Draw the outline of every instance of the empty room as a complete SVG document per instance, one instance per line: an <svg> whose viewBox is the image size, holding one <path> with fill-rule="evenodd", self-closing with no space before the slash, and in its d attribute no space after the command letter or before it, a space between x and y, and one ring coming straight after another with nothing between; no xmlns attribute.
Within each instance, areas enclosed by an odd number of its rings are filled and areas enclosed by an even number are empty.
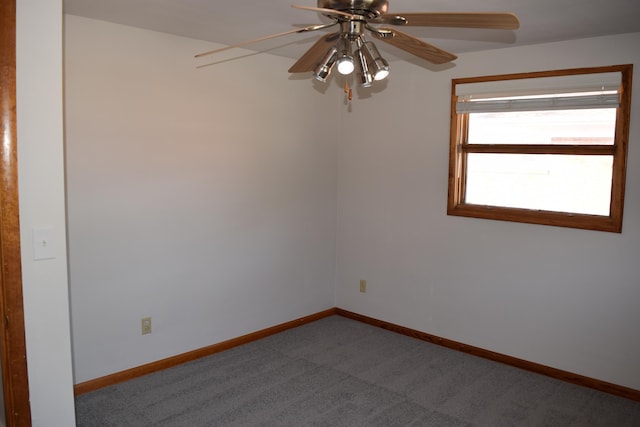
<svg viewBox="0 0 640 427"><path fill-rule="evenodd" d="M22 318L3 339L6 425L571 425L640 425L640 93L637 76L640 59L640 5L627 1L457 1L314 1L295 5L282 1L179 1L16 0L15 38L15 115L2 113L17 126L12 142L17 145L17 190L6 180L1 192L18 196L15 205L3 200L3 283L3 314ZM11 246L11 224L5 211L19 216L18 246Z"/></svg>

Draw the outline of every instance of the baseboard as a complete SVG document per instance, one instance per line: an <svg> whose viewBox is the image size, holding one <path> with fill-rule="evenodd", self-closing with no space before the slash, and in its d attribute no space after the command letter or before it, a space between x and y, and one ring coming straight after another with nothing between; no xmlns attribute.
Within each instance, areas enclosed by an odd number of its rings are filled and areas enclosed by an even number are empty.
<svg viewBox="0 0 640 427"><path fill-rule="evenodd" d="M340 308L335 308L336 314L355 320L408 336L452 349L533 372L574 384L594 389L614 395L640 402L640 390L633 389L569 372L521 359L484 349L472 346L412 329L351 312Z"/></svg>
<svg viewBox="0 0 640 427"><path fill-rule="evenodd" d="M261 330L216 344L178 355L157 361L77 384L74 387L75 396L132 379L138 377L175 366L207 356L264 338L274 334L306 324L336 314L336 308L330 309Z"/></svg>
<svg viewBox="0 0 640 427"><path fill-rule="evenodd" d="M418 339L459 351L533 372L570 383L594 389L640 402L640 390L633 389L517 358L444 338L359 314L336 307L291 321L199 349L157 361L77 384L74 387L75 396L188 362L264 338L277 333L281 332L334 315L338 315Z"/></svg>

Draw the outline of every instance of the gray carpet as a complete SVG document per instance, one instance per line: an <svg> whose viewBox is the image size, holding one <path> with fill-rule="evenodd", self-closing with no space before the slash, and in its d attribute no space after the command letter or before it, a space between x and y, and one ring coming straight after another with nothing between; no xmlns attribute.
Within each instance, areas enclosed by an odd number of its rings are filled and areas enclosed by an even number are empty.
<svg viewBox="0 0 640 427"><path fill-rule="evenodd" d="M333 316L261 340L176 367L79 396L75 401L78 426L190 426L537 426L640 426L640 403L563 382L458 352L338 316Z"/></svg>

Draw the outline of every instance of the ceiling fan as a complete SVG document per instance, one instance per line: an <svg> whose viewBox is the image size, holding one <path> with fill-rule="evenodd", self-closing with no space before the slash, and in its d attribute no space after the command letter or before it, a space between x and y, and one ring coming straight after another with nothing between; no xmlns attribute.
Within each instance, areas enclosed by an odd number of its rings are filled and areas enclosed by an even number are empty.
<svg viewBox="0 0 640 427"><path fill-rule="evenodd" d="M243 42L195 55L200 57L293 33L301 33L320 30L335 26L339 26L339 31L320 37L311 48L298 59L288 71L292 73L312 72L315 79L325 82L335 66L341 75L347 75L356 71L360 85L368 88L374 81L386 78L389 73L389 64L381 55L373 43L365 38L365 30L369 31L373 37L435 64L447 63L457 58L454 54L448 52L397 29L378 25L444 27L493 29L519 29L519 20L513 13L494 13L490 12L464 13L459 12L445 13L440 12L406 13L388 13L388 0L317 0L317 7L292 5L293 8L319 12L329 18L331 22L308 26Z"/></svg>

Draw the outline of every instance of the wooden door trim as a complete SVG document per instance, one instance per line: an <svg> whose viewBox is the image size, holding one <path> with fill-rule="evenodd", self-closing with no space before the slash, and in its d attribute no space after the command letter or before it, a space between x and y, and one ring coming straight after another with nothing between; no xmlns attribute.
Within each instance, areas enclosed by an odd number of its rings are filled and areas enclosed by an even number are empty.
<svg viewBox="0 0 640 427"><path fill-rule="evenodd" d="M4 400L7 426L31 426L31 421L25 340L20 243L20 231L18 201L16 86L16 0L2 1L0 10L0 194L0 323L5 326L0 328L0 337L2 349L1 365L2 365Z"/></svg>

